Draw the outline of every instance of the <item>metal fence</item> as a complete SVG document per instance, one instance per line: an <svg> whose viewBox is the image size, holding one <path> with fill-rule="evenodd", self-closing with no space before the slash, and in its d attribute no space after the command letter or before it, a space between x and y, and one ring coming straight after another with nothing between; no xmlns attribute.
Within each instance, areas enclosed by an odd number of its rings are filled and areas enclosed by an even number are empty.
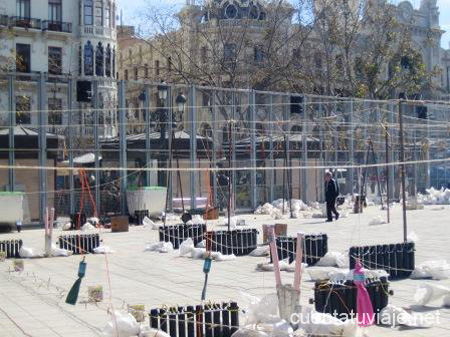
<svg viewBox="0 0 450 337"><path fill-rule="evenodd" d="M251 211L261 204L280 198L297 198L309 202L323 199L323 175L325 168L339 168L335 173L343 193L362 193L374 197L385 196L389 184L391 199L400 199L399 165L385 166L359 168L366 164L398 163L400 159L399 112L402 111L405 134L404 146L406 166L407 187L410 197L432 186L438 188L449 185L447 165L450 125L449 102L380 101L274 92L154 83L147 81L90 81L85 102L79 102L83 97L79 84L83 79L73 77L31 73L0 76L0 86L8 89L0 92L0 129L2 164L0 184L7 190L23 189L27 194L39 196L37 211L32 217L42 221L46 203L54 203L58 214L72 214L78 211L82 187L78 178L78 169L82 167L87 171L92 195L85 207L94 207L102 214L127 213L126 192L128 188L149 185L169 186L168 209L173 210L173 198L185 198L187 208L197 209L199 199L211 196L215 204L225 209L229 188L219 185L217 177L222 173L232 177L233 207L238 210ZM37 172L33 185L18 167L22 162ZM54 110L55 105L49 106L49 99L61 101L62 110ZM173 160L169 160L171 148Z"/></svg>

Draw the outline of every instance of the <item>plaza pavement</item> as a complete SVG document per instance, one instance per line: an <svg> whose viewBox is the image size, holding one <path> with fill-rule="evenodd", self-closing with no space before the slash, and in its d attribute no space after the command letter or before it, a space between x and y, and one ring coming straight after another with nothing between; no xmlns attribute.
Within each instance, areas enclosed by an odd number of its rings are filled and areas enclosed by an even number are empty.
<svg viewBox="0 0 450 337"><path fill-rule="evenodd" d="M140 227L132 227L128 233L112 233L108 230L101 230L101 237L106 244L116 251L106 257L102 255L90 255L86 257L87 273L82 283L79 302L76 306L67 305L64 301L68 290L76 279L80 256L58 258L25 260L25 270L21 273L11 272L12 260L0 264L0 337L20 336L47 337L59 336L68 337L80 337L101 336L101 330L108 321L107 309L111 303L115 309L126 309L127 305L145 304L148 308L164 305L193 305L199 303L204 280L203 261L180 257L177 250L167 254L144 252L145 244L158 241L158 232ZM393 209L391 225L367 226L374 216L386 214L377 207L370 207L360 215L351 215L334 223L324 223L323 219L274 220L264 215L245 215L246 223L261 230L261 224L288 223L288 234L293 234L300 230L309 233L326 232L329 237L329 251L344 251L353 245L377 244L403 242L401 207ZM240 257L233 261L214 262L210 273L207 298L214 301L240 300L242 291L258 296L273 293L275 284L273 272L259 272L255 270L257 263L265 262L268 258L258 257ZM424 210L408 211L409 230L418 236L416 264L428 260L444 259L450 261L449 239L450 235L450 206L429 206ZM438 308L438 302L437 307L415 308L424 312L433 312L440 309L440 322L427 329L410 329L379 327L372 327L365 330L366 336L450 336L450 309ZM413 304L413 295L418 285L427 282L450 286L450 280L440 281L407 280L391 282L394 294L389 303L403 307L409 307ZM44 249L44 230L28 230L21 233L0 234L0 240L20 237L28 248ZM102 285L104 289L104 301L97 304L87 303L87 286ZM313 295L313 285L305 271L303 278L301 302L305 306ZM283 283L293 283L293 274L282 272ZM54 242L61 231L54 230ZM216 223L208 223L209 226L220 226ZM110 292L107 269L109 269Z"/></svg>

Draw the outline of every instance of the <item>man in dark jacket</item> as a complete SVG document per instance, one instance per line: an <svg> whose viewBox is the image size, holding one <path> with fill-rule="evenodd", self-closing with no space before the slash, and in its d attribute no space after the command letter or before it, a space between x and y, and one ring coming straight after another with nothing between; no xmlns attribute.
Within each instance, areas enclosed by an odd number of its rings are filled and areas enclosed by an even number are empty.
<svg viewBox="0 0 450 337"><path fill-rule="evenodd" d="M334 214L337 221L339 218L339 214L336 209L336 199L339 195L339 187L333 176L331 172L326 172L325 177L325 192L327 212L327 222L332 222L332 214Z"/></svg>

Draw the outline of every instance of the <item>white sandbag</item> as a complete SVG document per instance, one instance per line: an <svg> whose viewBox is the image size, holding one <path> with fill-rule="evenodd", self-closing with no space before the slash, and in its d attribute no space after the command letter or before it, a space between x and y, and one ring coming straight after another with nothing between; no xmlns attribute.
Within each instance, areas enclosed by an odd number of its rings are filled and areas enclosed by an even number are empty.
<svg viewBox="0 0 450 337"><path fill-rule="evenodd" d="M420 284L414 295L414 300L417 305L425 306L432 302L442 299L446 296L450 294L450 288L440 285L433 284L427 283L429 284Z"/></svg>
<svg viewBox="0 0 450 337"><path fill-rule="evenodd" d="M308 335L319 336L331 336L352 337L356 337L358 332L358 328L355 321L351 320L343 321L331 315L317 312L313 310L306 308L303 312L299 313L302 315L299 324L299 328L303 329Z"/></svg>
<svg viewBox="0 0 450 337"><path fill-rule="evenodd" d="M61 230L66 231L71 230L72 226L72 225L69 221L67 224L66 222L63 226L62 224Z"/></svg>
<svg viewBox="0 0 450 337"><path fill-rule="evenodd" d="M165 332L161 330L157 330L145 325L141 325L141 330L139 333L139 337L170 337L170 335Z"/></svg>
<svg viewBox="0 0 450 337"><path fill-rule="evenodd" d="M19 251L19 256L22 258L34 258L43 257L43 254L36 252L33 248L22 246Z"/></svg>
<svg viewBox="0 0 450 337"><path fill-rule="evenodd" d="M194 248L194 243L192 239L190 238L187 239L180 244L179 251L180 256L185 256L191 253Z"/></svg>
<svg viewBox="0 0 450 337"><path fill-rule="evenodd" d="M194 259L204 259L204 258L206 254L206 249L202 248L193 248L191 252L191 257Z"/></svg>
<svg viewBox="0 0 450 337"><path fill-rule="evenodd" d="M385 222L381 216L377 216L373 218L369 221L368 225L370 226L374 226L386 224L386 220Z"/></svg>
<svg viewBox="0 0 450 337"><path fill-rule="evenodd" d="M318 281L325 280L330 278L331 273L336 273L336 274L340 272L340 269L334 267L330 267L318 268L313 267L311 268L306 269L310 277L311 281ZM344 271L345 275L348 273Z"/></svg>
<svg viewBox="0 0 450 337"><path fill-rule="evenodd" d="M409 232L408 233L407 238L407 242L419 243L419 239L415 232L411 231Z"/></svg>
<svg viewBox="0 0 450 337"><path fill-rule="evenodd" d="M269 337L269 335L267 333L260 331L257 330L257 326L255 325L251 326L247 326L236 331L232 336L233 337Z"/></svg>
<svg viewBox="0 0 450 337"><path fill-rule="evenodd" d="M52 244L51 251L51 255L54 257L67 257L73 255L73 252L68 250L59 248L54 244Z"/></svg>
<svg viewBox="0 0 450 337"><path fill-rule="evenodd" d="M327 267L333 267L338 266L338 260L342 261L342 256L343 254L339 252L327 252L324 257L321 258L316 264L316 266Z"/></svg>
<svg viewBox="0 0 450 337"><path fill-rule="evenodd" d="M173 251L173 244L170 242L160 242L156 243L148 244L145 249L145 251L153 251L163 253L167 253Z"/></svg>
<svg viewBox="0 0 450 337"><path fill-rule="evenodd" d="M427 261L421 264L415 268L410 277L412 279L427 279L444 280L450 278L450 265L444 260L436 260L434 261Z"/></svg>
<svg viewBox="0 0 450 337"><path fill-rule="evenodd" d="M420 314L417 313L411 314L407 312L402 308L396 307L392 305L388 305L384 308L383 308L378 319L381 324L386 325L392 327L400 326L417 327L428 327L424 323L424 321Z"/></svg>
<svg viewBox="0 0 450 337"><path fill-rule="evenodd" d="M114 253L114 249L113 251L109 246L101 245L93 249L95 255L96 254L107 254Z"/></svg>
<svg viewBox="0 0 450 337"><path fill-rule="evenodd" d="M134 316L129 313L125 314L121 314L120 312L116 311L111 314L111 319L103 330L102 332L103 336L108 337L128 337L137 336L140 332L140 327Z"/></svg>
<svg viewBox="0 0 450 337"><path fill-rule="evenodd" d="M164 331L151 328L150 327L146 325L142 325L140 328L140 330L139 337L170 337L170 335L165 332Z"/></svg>
<svg viewBox="0 0 450 337"><path fill-rule="evenodd" d="M201 242L197 244L196 248L206 248L206 240L202 240Z"/></svg>
<svg viewBox="0 0 450 337"><path fill-rule="evenodd" d="M258 257L269 256L270 254L270 248L267 244L266 246L259 246L256 248L251 252L250 252L249 256Z"/></svg>
<svg viewBox="0 0 450 337"><path fill-rule="evenodd" d="M95 230L96 228L91 224L87 222L87 223L84 224L81 228L82 231L86 231Z"/></svg>
<svg viewBox="0 0 450 337"><path fill-rule="evenodd" d="M224 255L220 253L219 254L215 259L215 261L221 262L224 261L231 261L236 259L236 256L234 254L228 255Z"/></svg>
<svg viewBox="0 0 450 337"><path fill-rule="evenodd" d="M255 324L259 325L261 323L273 323L277 322L281 319L278 315L278 299L277 294L269 294L261 298L254 296L244 292L240 292L242 301L241 304L243 310L242 315L243 322L244 326L247 326Z"/></svg>
<svg viewBox="0 0 450 337"><path fill-rule="evenodd" d="M94 226L98 225L99 223L100 225L100 219L96 217L92 217L87 220L87 221L93 225Z"/></svg>
<svg viewBox="0 0 450 337"><path fill-rule="evenodd" d="M143 225L144 228L154 230L158 230L159 228L159 226L154 223L151 219L146 216L145 216L142 221Z"/></svg>

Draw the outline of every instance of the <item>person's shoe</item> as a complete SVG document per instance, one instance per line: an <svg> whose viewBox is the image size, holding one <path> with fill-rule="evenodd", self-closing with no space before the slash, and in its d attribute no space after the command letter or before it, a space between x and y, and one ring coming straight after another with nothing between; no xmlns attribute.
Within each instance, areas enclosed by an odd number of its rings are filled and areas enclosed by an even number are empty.
<svg viewBox="0 0 450 337"><path fill-rule="evenodd" d="M326 222L332 222L334 220L326 220Z"/></svg>
<svg viewBox="0 0 450 337"><path fill-rule="evenodd" d="M340 216L340 214L338 212L336 215L336 220L338 220Z"/></svg>

